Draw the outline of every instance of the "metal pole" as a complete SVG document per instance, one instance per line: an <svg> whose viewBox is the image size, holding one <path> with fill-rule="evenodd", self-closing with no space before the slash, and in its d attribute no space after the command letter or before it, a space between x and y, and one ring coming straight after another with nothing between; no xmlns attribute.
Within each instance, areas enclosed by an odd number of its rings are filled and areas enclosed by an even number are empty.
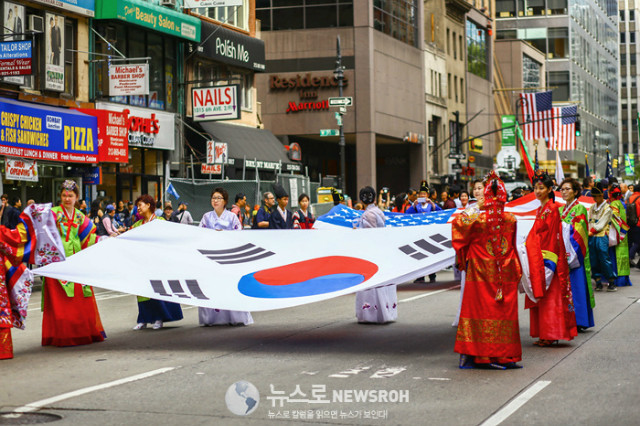
<svg viewBox="0 0 640 426"><path fill-rule="evenodd" d="M597 164L596 160L597 152L597 136L594 132L594 151L593 149L594 160L593 165L594 175L597 176Z"/></svg>
<svg viewBox="0 0 640 426"><path fill-rule="evenodd" d="M346 176L345 142L344 131L342 122L341 120L339 127L339 136L340 158L340 186L344 195L346 192ZM342 65L341 46L340 37L338 34L337 39L337 52L336 69L334 73L335 77L338 82L339 93L339 97L343 97L343 91L344 69Z"/></svg>

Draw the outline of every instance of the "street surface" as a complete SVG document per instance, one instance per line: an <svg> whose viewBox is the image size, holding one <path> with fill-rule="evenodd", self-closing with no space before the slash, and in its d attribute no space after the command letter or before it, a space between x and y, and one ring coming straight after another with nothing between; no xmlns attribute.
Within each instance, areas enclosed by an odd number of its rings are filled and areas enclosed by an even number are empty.
<svg viewBox="0 0 640 426"><path fill-rule="evenodd" d="M14 414L0 416L0 424L21 424L31 412L59 415L58 425L212 425L318 424L427 425L529 424L552 425L636 425L640 416L640 271L632 269L633 287L620 288L617 293L596 292L595 327L572 341L549 348L535 347L529 334L528 314L520 297L520 324L524 369L504 371L458 370L458 355L452 352L456 329L451 326L458 304L460 291L449 270L438 274L438 284L407 284L399 287L399 321L388 325L358 325L354 316L354 294L287 310L253 313L255 324L244 327L198 327L197 308L184 306L185 320L167 324L165 329L133 331L137 316L136 297L96 289L99 309L108 338L105 342L79 347L58 348L40 346L41 330L40 291L32 295L26 331L13 330L15 359L0 362L0 412L26 412L25 418ZM225 402L226 389L241 380L251 382L259 392L259 398L243 387L232 387L231 393L238 389L255 411L245 417L232 413ZM356 402L356 395L378 389L377 398L387 397L381 402Z"/></svg>

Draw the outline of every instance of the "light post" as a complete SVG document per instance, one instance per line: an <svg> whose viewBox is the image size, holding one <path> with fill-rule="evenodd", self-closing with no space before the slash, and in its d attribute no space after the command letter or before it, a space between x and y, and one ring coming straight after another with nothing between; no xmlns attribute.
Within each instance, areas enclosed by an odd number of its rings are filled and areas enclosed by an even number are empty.
<svg viewBox="0 0 640 426"><path fill-rule="evenodd" d="M346 169L345 160L345 140L342 120L339 120L339 136L340 158L340 186L344 195L346 192L346 188L345 167ZM337 39L337 51L336 68L334 72L334 78L338 81L339 97L342 98L343 94L344 66L343 68L342 63L340 36L338 34ZM341 107L339 114L342 115L347 110Z"/></svg>

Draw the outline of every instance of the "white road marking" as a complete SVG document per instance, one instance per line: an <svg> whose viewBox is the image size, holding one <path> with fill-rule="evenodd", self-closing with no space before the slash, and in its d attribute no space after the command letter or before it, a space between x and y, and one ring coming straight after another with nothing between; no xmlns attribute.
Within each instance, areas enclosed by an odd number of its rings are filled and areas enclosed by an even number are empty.
<svg viewBox="0 0 640 426"><path fill-rule="evenodd" d="M542 380L535 383L526 390L521 393L509 403L503 407L481 424L481 426L496 426L500 424L532 398L538 393L551 383L551 381L542 381Z"/></svg>
<svg viewBox="0 0 640 426"><path fill-rule="evenodd" d="M371 367L369 366L365 366L363 367L357 367L342 371L338 374L334 374L328 376L330 377L335 378L347 378L351 376L359 374L361 372L371 369Z"/></svg>
<svg viewBox="0 0 640 426"><path fill-rule="evenodd" d="M431 377L429 378L428 379L428 380L441 381L449 381L452 379L448 378L441 378L435 377Z"/></svg>
<svg viewBox="0 0 640 426"><path fill-rule="evenodd" d="M388 378L396 375L407 369L407 367L387 367L374 373L370 378Z"/></svg>
<svg viewBox="0 0 640 426"><path fill-rule="evenodd" d="M308 371L310 372L306 371L302 371L301 374L308 375L312 376L317 374L320 372L318 371L312 371L314 372Z"/></svg>
<svg viewBox="0 0 640 426"><path fill-rule="evenodd" d="M415 296L400 300L399 299L399 303L408 302L431 296L451 290L460 288L460 284L456 286L450 288L444 289L443 289Z"/></svg>
<svg viewBox="0 0 640 426"><path fill-rule="evenodd" d="M14 410L13 413L25 413L34 411L46 406L56 403L60 401L79 396L96 391L105 389L143 379L168 372L176 368L177 367L166 367L144 373L113 381L98 385L88 387L74 391L69 392L59 395L27 404Z"/></svg>
<svg viewBox="0 0 640 426"><path fill-rule="evenodd" d="M636 303L639 303L640 305L640 299L638 299Z"/></svg>

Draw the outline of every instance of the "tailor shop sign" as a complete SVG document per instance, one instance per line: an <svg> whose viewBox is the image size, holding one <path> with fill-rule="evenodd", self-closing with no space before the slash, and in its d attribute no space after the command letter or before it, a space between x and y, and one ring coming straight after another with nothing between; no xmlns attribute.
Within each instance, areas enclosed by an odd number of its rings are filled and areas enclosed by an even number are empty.
<svg viewBox="0 0 640 426"><path fill-rule="evenodd" d="M124 113L126 117L126 126L128 130L128 145L138 147L171 150L175 147L175 114L141 108L98 102L95 109L102 109L110 111L115 111Z"/></svg>
<svg viewBox="0 0 640 426"><path fill-rule="evenodd" d="M31 107L21 102L4 99L0 101L0 155L54 161L84 163L96 163L98 151L97 130L97 118L79 112L57 108L54 110L43 107Z"/></svg>
<svg viewBox="0 0 640 426"><path fill-rule="evenodd" d="M297 90L301 101L289 101L287 108L286 113L290 113L308 110L314 111L323 110L329 110L328 99L318 100L319 90L330 89L337 89L339 84L332 74L324 75L316 75L309 73L303 75L298 74L294 77L285 77L278 75L272 75L269 80L269 87L271 91L290 91ZM348 86L348 79L346 76L343 81L343 87Z"/></svg>
<svg viewBox="0 0 640 426"><path fill-rule="evenodd" d="M264 41L238 33L234 31L203 21L202 24L202 39L206 41L201 45L197 45L193 43L188 43L188 53L196 51L203 56L221 62L251 70L258 72L265 70L265 48Z"/></svg>

